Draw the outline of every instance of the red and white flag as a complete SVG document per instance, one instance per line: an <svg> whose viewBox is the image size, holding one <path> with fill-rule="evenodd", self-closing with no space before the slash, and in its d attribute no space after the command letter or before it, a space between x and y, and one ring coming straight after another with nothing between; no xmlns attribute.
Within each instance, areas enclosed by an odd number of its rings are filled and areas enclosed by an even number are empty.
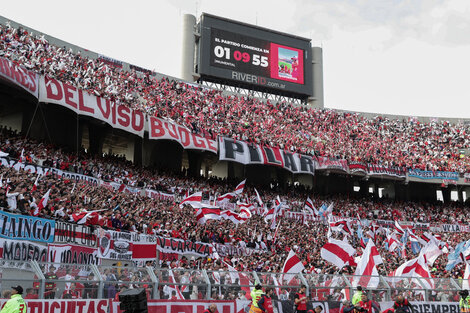
<svg viewBox="0 0 470 313"><path fill-rule="evenodd" d="M297 274L301 272L305 269L301 261L293 250L291 249L285 262L282 271L284 273L283 278L284 276L283 280L287 282L288 285L292 279L295 278L295 274Z"/></svg>
<svg viewBox="0 0 470 313"><path fill-rule="evenodd" d="M321 249L321 257L325 260L335 265L340 269L347 265L356 266L356 262L354 260L354 255L356 254L356 250L347 242L334 239L330 238L324 245Z"/></svg>
<svg viewBox="0 0 470 313"><path fill-rule="evenodd" d="M235 194L240 195L238 194L242 194L245 186L246 180L246 179L244 180L236 186L235 190Z"/></svg>
<svg viewBox="0 0 470 313"><path fill-rule="evenodd" d="M469 290L470 288L470 267L468 262L466 259L465 264L465 270L462 281L462 289L467 290Z"/></svg>
<svg viewBox="0 0 470 313"><path fill-rule="evenodd" d="M250 213L255 210L255 208L253 204L251 203L247 203L237 202L237 206L239 207L240 211L245 210L250 212Z"/></svg>
<svg viewBox="0 0 470 313"><path fill-rule="evenodd" d="M395 251L396 248L400 246L401 246L401 241L400 243L397 237L395 232L390 233L392 234L387 235L388 250L391 252Z"/></svg>
<svg viewBox="0 0 470 313"><path fill-rule="evenodd" d="M399 267L393 272L392 272L390 276L403 277L415 277L424 278L421 281L427 289L434 289L434 283L431 277L431 276L425 257L422 252L418 257L408 261L403 264Z"/></svg>
<svg viewBox="0 0 470 313"><path fill-rule="evenodd" d="M71 221L76 223L78 224L97 225L101 225L103 220L103 217L98 213L107 209L101 209L103 210L99 210L91 211L83 210L77 213L72 214L70 218Z"/></svg>
<svg viewBox="0 0 470 313"><path fill-rule="evenodd" d="M269 219L270 220L274 218L276 214L277 209L273 207L273 208L270 209L265 215L264 219L267 224Z"/></svg>
<svg viewBox="0 0 470 313"><path fill-rule="evenodd" d="M179 208L183 208L184 204L187 204L191 205L196 202L197 203L203 202L202 201L202 192L196 192L196 193L189 195L184 199L181 202L179 206L181 207Z"/></svg>
<svg viewBox="0 0 470 313"><path fill-rule="evenodd" d="M236 194L234 193L227 193L222 195L218 197L217 197L216 201L220 203L224 203L228 202L232 199L236 197Z"/></svg>
<svg viewBox="0 0 470 313"><path fill-rule="evenodd" d="M319 214L318 210L314 207L313 202L309 197L308 197L304 205L304 211L308 212L308 214L315 214L317 217Z"/></svg>
<svg viewBox="0 0 470 313"><path fill-rule="evenodd" d="M51 189L49 189L46 193L41 199L35 209L33 213L33 216L38 216L40 213L42 209L46 207L49 200L49 197Z"/></svg>
<svg viewBox="0 0 470 313"><path fill-rule="evenodd" d="M232 284L234 284L238 285L241 289L241 290L245 291L245 295L248 300L252 299L251 298L251 290L252 288L248 286L252 285L248 276L238 271L234 268L228 264L224 262L227 265Z"/></svg>
<svg viewBox="0 0 470 313"><path fill-rule="evenodd" d="M255 189L257 188L254 188L255 194L256 192L257 200L257 201L260 207L263 207L264 205L264 204L257 190Z"/></svg>
<svg viewBox="0 0 470 313"><path fill-rule="evenodd" d="M184 300L184 298L181 292L180 287L179 289L177 285L165 285L164 288L165 289L164 292L169 295L169 298L173 297L172 296L173 291L175 291L176 295L176 298L179 300ZM176 283L173 272L170 268L169 273L169 283Z"/></svg>
<svg viewBox="0 0 470 313"><path fill-rule="evenodd" d="M401 235L403 235L405 231L404 230L398 222L396 219L395 222L394 227L397 232Z"/></svg>
<svg viewBox="0 0 470 313"><path fill-rule="evenodd" d="M32 190L32 191L36 191L38 186L38 183L40 175L38 174L33 185Z"/></svg>
<svg viewBox="0 0 470 313"><path fill-rule="evenodd" d="M239 214L230 210L225 210L220 212L220 216L221 218L229 220L236 224L244 223L249 218L244 214Z"/></svg>
<svg viewBox="0 0 470 313"><path fill-rule="evenodd" d="M208 220L219 220L221 217L221 212L220 208L210 208L204 207L196 210L196 218L199 224L203 224Z"/></svg>
<svg viewBox="0 0 470 313"><path fill-rule="evenodd" d="M355 273L355 277L353 282L353 286L361 286L369 288L377 288L380 281L379 278L377 268L376 266L383 263L383 261L376 247L371 238L368 242L366 247L360 260L357 265Z"/></svg>
<svg viewBox="0 0 470 313"><path fill-rule="evenodd" d="M329 227L330 227L332 231L337 231L343 233L347 235L352 235L351 227L349 225L348 221L344 220L342 220L334 222L330 219L329 222Z"/></svg>
<svg viewBox="0 0 470 313"><path fill-rule="evenodd" d="M438 245L434 241L430 241L422 248L421 253L424 254L426 261L429 266L433 266L433 265L435 261L443 252Z"/></svg>

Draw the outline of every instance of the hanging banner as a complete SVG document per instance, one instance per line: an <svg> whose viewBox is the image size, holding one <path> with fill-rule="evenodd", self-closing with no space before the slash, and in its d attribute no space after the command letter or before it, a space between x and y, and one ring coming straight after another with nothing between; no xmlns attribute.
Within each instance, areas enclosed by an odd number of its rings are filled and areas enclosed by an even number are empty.
<svg viewBox="0 0 470 313"><path fill-rule="evenodd" d="M205 311L211 304L215 304L217 308L216 313L236 313L236 305L235 301L224 300L148 300L147 305L148 309L148 313L200 313ZM119 301L113 301L111 309L108 313L120 313L124 312L119 308ZM83 313L89 313L84 311Z"/></svg>
<svg viewBox="0 0 470 313"><path fill-rule="evenodd" d="M77 182L85 182L92 185L96 187L100 185L100 180L96 178L90 176L69 172L63 171L59 169L49 167L45 167L30 163L25 163L21 162L17 159L15 159L8 157L0 157L0 162L2 166L13 168L19 172L20 169L30 173L42 175L56 175L64 179L71 180Z"/></svg>
<svg viewBox="0 0 470 313"><path fill-rule="evenodd" d="M110 100L93 95L83 90L51 78L41 76L40 81L40 96L39 101L47 103L54 103L65 107L80 115L89 116L104 122L114 128L121 129L130 133L143 137L146 118L142 112L138 110L131 110L128 106L116 104Z"/></svg>
<svg viewBox="0 0 470 313"><path fill-rule="evenodd" d="M15 214L11 214L4 211L0 211L0 237L3 238L19 240L26 240L42 242L48 242L52 243L54 239L55 225L55 221L53 220Z"/></svg>
<svg viewBox="0 0 470 313"><path fill-rule="evenodd" d="M157 248L160 252L167 253L175 253L181 255L187 254L194 255L199 257L208 256L212 254L212 247L210 244L199 242L194 242L187 240L173 238L169 238L158 236L156 236Z"/></svg>
<svg viewBox="0 0 470 313"><path fill-rule="evenodd" d="M150 116L149 119L149 139L153 139L156 140L161 139L172 140L177 142L185 149L191 149L209 151L217 154L217 142L214 140L202 137L198 135L194 134L187 128L176 124L170 121L156 117Z"/></svg>
<svg viewBox="0 0 470 313"><path fill-rule="evenodd" d="M47 256L48 256L47 252L48 250L47 245L43 245L36 243L28 241L13 240L3 239L0 238L0 257L4 260L12 261L31 262L29 261L48 262Z"/></svg>
<svg viewBox="0 0 470 313"><path fill-rule="evenodd" d="M441 224L440 227L441 231L444 232L470 232L470 227L469 225L455 224Z"/></svg>
<svg viewBox="0 0 470 313"><path fill-rule="evenodd" d="M118 260L125 260L132 261L132 234L130 233L107 230L100 228L98 230L98 255L100 258Z"/></svg>
<svg viewBox="0 0 470 313"><path fill-rule="evenodd" d="M0 57L0 77L5 79L22 88L32 95L38 98L38 92L39 90L38 85L39 81L39 77L36 73L14 63L10 60Z"/></svg>
<svg viewBox="0 0 470 313"><path fill-rule="evenodd" d="M437 179L456 180L456 182L459 178L459 173L457 172L434 171L424 171L416 169L410 169L408 173L409 177L414 177L422 179Z"/></svg>
<svg viewBox="0 0 470 313"><path fill-rule="evenodd" d="M430 226L430 223L424 223L418 222L414 222L414 227L412 227L416 230L429 230Z"/></svg>
<svg viewBox="0 0 470 313"><path fill-rule="evenodd" d="M149 189L145 189L145 194L146 192L147 197L154 199L163 200L174 200L175 198L174 194L170 194L162 192Z"/></svg>
<svg viewBox="0 0 470 313"><path fill-rule="evenodd" d="M322 169L339 170L346 172L348 172L349 168L347 161L343 159L339 159L324 157L317 157L316 164L316 168L322 170Z"/></svg>
<svg viewBox="0 0 470 313"><path fill-rule="evenodd" d="M315 174L315 166L313 158L310 156L293 153L277 148L253 144L225 137L219 137L219 160L231 161L248 165L257 165L255 164L271 165L281 167L295 174L299 174L303 173L313 175Z"/></svg>
<svg viewBox="0 0 470 313"><path fill-rule="evenodd" d="M368 164L367 167L367 171L370 176L379 176L383 175L402 178L406 178L406 172L405 168L397 167L387 167L385 166Z"/></svg>
<svg viewBox="0 0 470 313"><path fill-rule="evenodd" d="M447 313L460 313L458 302L422 302L410 301L412 313L432 313L436 312ZM394 302L392 301L387 301L383 302L380 302L380 308L382 312L388 309L393 308Z"/></svg>
<svg viewBox="0 0 470 313"><path fill-rule="evenodd" d="M69 300L60 299L52 300L33 300L25 299L28 308L28 312L21 312L24 313L65 313L65 312L69 313L73 312L80 313L108 313L112 308L112 299L92 300L81 300L77 299ZM0 307L3 307L8 300L9 299L0 299Z"/></svg>
<svg viewBox="0 0 470 313"><path fill-rule="evenodd" d="M97 238L93 228L89 226L74 224L63 222L56 222L55 230L54 243L63 243L74 244L93 248L97 246Z"/></svg>
<svg viewBox="0 0 470 313"><path fill-rule="evenodd" d="M231 256L250 256L254 254L258 254L270 252L271 251L266 251L258 249L248 248L244 248L239 246L235 246L231 244L222 244L215 243L213 246L220 257Z"/></svg>
<svg viewBox="0 0 470 313"><path fill-rule="evenodd" d="M92 264L97 265L101 265L101 259L98 258L98 249L94 248L87 247L69 244L49 244L48 249L49 262L58 263L86 265Z"/></svg>
<svg viewBox="0 0 470 313"><path fill-rule="evenodd" d="M367 172L367 166L365 163L359 162L349 162L348 164L349 172L352 173L357 173L366 174Z"/></svg>

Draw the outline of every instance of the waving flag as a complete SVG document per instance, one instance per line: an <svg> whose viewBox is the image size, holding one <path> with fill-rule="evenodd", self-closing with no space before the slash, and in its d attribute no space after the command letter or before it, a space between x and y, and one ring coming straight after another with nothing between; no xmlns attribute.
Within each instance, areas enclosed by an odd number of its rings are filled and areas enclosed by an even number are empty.
<svg viewBox="0 0 470 313"><path fill-rule="evenodd" d="M468 261L469 260L465 260L465 270L462 281L462 289L467 290L469 290L470 288L470 267Z"/></svg>
<svg viewBox="0 0 470 313"><path fill-rule="evenodd" d="M230 210L225 210L220 212L220 218L226 219L231 221L236 224L244 223L249 217L246 216L246 214L239 214Z"/></svg>
<svg viewBox="0 0 470 313"><path fill-rule="evenodd" d="M33 216L38 216L40 213L42 209L46 207L49 200L49 197L51 189L49 189L46 193L41 199L35 209L33 213Z"/></svg>
<svg viewBox="0 0 470 313"><path fill-rule="evenodd" d="M446 271L451 271L455 266L456 265L461 262L460 254L470 248L470 240L466 241L463 241L458 244L455 248L453 252L448 254L448 262L446 266ZM469 253L464 253L465 255Z"/></svg>
<svg viewBox="0 0 470 313"><path fill-rule="evenodd" d="M40 175L38 174L33 185L32 190L32 191L36 191L38 186L38 183Z"/></svg>
<svg viewBox="0 0 470 313"><path fill-rule="evenodd" d="M362 225L363 224L359 223L357 229L357 235L360 241L360 244L363 249L365 249L367 244L369 240L369 238L365 238L363 234Z"/></svg>
<svg viewBox="0 0 470 313"><path fill-rule="evenodd" d="M347 235L351 235L352 234L351 229L348 222L346 220L342 220L334 222L330 219L329 223L329 227L330 227L332 231L336 231L341 232Z"/></svg>
<svg viewBox="0 0 470 313"><path fill-rule="evenodd" d="M321 249L321 257L325 260L335 265L340 269L347 265L356 266L356 262L354 260L354 255L356 254L356 250L348 243L344 241L337 240L330 238L324 245Z"/></svg>
<svg viewBox="0 0 470 313"><path fill-rule="evenodd" d="M231 200L236 197L236 194L234 193L227 193L217 197L216 201L220 203L226 203L230 201Z"/></svg>
<svg viewBox="0 0 470 313"><path fill-rule="evenodd" d="M406 232L404 230L398 222L396 219L395 222L394 227L398 234L402 235Z"/></svg>
<svg viewBox="0 0 470 313"><path fill-rule="evenodd" d="M294 275L299 273L305 269L302 263L294 251L291 249L287 258L284 264L282 271L285 275L284 276L284 280L289 284L291 280L296 276Z"/></svg>
<svg viewBox="0 0 470 313"><path fill-rule="evenodd" d="M403 264L394 271L390 276L401 277L414 277L425 278L421 280L427 289L434 289L434 283L431 278L431 276L424 254L420 253L418 257L408 261Z"/></svg>
<svg viewBox="0 0 470 313"><path fill-rule="evenodd" d="M246 180L246 179L244 180L236 186L235 190L235 194L240 195L238 194L242 194L245 186Z"/></svg>
<svg viewBox="0 0 470 313"><path fill-rule="evenodd" d="M170 299L174 290L176 294L176 298L179 300L184 300L184 298L180 289L177 285L165 285L164 288L165 289L164 292L169 295ZM170 268L169 273L169 282L174 284L176 281L174 277L173 271Z"/></svg>
<svg viewBox="0 0 470 313"><path fill-rule="evenodd" d="M310 214L314 214L318 216L319 214L318 210L314 207L313 202L309 197L308 197L304 205L304 210Z"/></svg>
<svg viewBox="0 0 470 313"><path fill-rule="evenodd" d="M238 272L235 268L224 262L227 265L232 284L240 286L241 290L244 290L246 294L245 295L248 300L252 299L251 298L251 292L252 288L247 286L252 285L250 281L249 277L241 272Z"/></svg>
<svg viewBox="0 0 470 313"><path fill-rule="evenodd" d="M179 208L183 208L184 204L187 204L191 205L194 203L201 203L202 201L202 192L196 192L195 194L189 195L184 199L181 202L179 206L181 207Z"/></svg>
<svg viewBox="0 0 470 313"><path fill-rule="evenodd" d="M400 246L401 246L401 244L397 238L395 232L391 232L393 233L387 235L388 250L391 252L395 251L396 248Z"/></svg>
<svg viewBox="0 0 470 313"><path fill-rule="evenodd" d="M257 201L260 207L263 207L264 205L264 204L257 190L255 189L257 188L254 188L255 194L256 192L257 200Z"/></svg>
<svg viewBox="0 0 470 313"><path fill-rule="evenodd" d="M372 240L369 240L361 258L356 268L353 286L365 286L368 288L377 288L380 280L379 281L378 272L376 266L383 263L383 261L377 249ZM372 276L378 276L376 277L370 277Z"/></svg>
<svg viewBox="0 0 470 313"><path fill-rule="evenodd" d="M196 210L196 218L199 224L203 224L208 220L219 220L221 217L221 212L220 208L208 208L204 207Z"/></svg>
<svg viewBox="0 0 470 313"><path fill-rule="evenodd" d="M435 261L443 252L440 248L435 242L431 241L428 244L423 247L421 251L424 255L429 266L433 266L433 265Z"/></svg>

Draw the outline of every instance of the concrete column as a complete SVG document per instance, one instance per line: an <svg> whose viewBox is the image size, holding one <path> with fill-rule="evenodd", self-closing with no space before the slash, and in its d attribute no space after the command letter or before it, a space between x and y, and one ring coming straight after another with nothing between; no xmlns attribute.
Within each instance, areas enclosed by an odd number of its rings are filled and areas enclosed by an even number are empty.
<svg viewBox="0 0 470 313"><path fill-rule="evenodd" d="M102 127L89 123L88 125L88 129L89 135L88 133L89 141L89 148L91 155L95 155L100 154L102 153L104 140L106 136L107 131Z"/></svg>
<svg viewBox="0 0 470 313"><path fill-rule="evenodd" d="M324 108L324 100L323 77L323 65L322 48L318 47L312 47L311 54L312 52L312 68L311 66L312 73L313 97L309 97L308 104L316 108ZM305 68L308 70L308 67Z"/></svg>
<svg viewBox="0 0 470 313"><path fill-rule="evenodd" d="M141 166L142 165L143 157L143 138L138 136L134 136L134 164Z"/></svg>
<svg viewBox="0 0 470 313"><path fill-rule="evenodd" d="M196 177L200 176L200 172L202 161L202 155L198 153L196 153L192 151L188 151L188 155L189 167L188 172L190 177Z"/></svg>
<svg viewBox="0 0 470 313"><path fill-rule="evenodd" d="M194 66L195 42L195 34L194 36L196 21L196 16L189 14L185 14L183 17L183 34L182 51L181 74L182 79L190 82L194 81L193 76L194 71L195 73Z"/></svg>

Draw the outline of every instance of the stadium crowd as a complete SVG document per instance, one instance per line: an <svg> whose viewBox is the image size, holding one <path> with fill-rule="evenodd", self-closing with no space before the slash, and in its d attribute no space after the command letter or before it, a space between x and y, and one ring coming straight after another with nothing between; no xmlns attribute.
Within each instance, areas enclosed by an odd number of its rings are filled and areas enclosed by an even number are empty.
<svg viewBox="0 0 470 313"><path fill-rule="evenodd" d="M466 172L470 171L470 158L459 153L470 141L468 125L437 121L429 123L420 123L411 119L396 120L380 117L369 119L359 114L315 109L283 103L273 103L247 97L225 95L221 92L167 79L157 80L154 76L134 71L124 71L119 68L81 56L79 52L49 44L47 39L3 24L0 28L0 55L30 69L149 114L173 120L199 134L214 138L219 135L260 143L309 154L399 167ZM274 228L258 213L236 228L231 221L223 220L198 224L193 209L187 206L179 208L179 202L188 192L203 191L210 196L232 191L237 182L212 178L208 179L189 177L180 173L166 173L149 168L140 168L120 157L108 155L92 156L84 152L69 153L63 149L22 137L3 128L0 137L1 150L11 158L42 166L48 166L133 187L143 187L175 195L174 199L152 198L137 193L119 192L108 186L94 186L48 175L42 176L4 166L0 167L0 208L10 212L32 215L38 207L38 201L50 189L50 203L39 211L39 216L73 222L73 214L85 210L89 212L100 210L99 218L95 223L103 227L123 231L133 231L211 243L227 244L255 249L255 253L247 256L169 260L160 265L177 269L204 269L217 271L232 266L239 271L280 272L290 249L294 249L309 273L332 274L344 273L353 275L355 268L350 266L340 269L321 258L320 249L327 241L328 226L324 223L280 218ZM467 209L463 204L401 202L379 199L363 199L349 198L342 195L319 196L302 187L291 186L289 190L282 191L281 199L288 204L291 211L301 211L307 196L311 197L315 206L319 207L325 203L334 203L333 215L348 218L384 219L430 223L468 223L470 219ZM387 275L405 261L417 257L409 245L402 252L387 250L385 233L378 233L374 241L385 263L379 266L379 274ZM447 260L445 253L436 260L431 271L435 277L461 278L465 269L460 263L451 271L445 271ZM256 198L253 187L259 190L265 203L272 203L281 191L252 185L248 184L242 199L255 204ZM467 233L441 233L442 239L451 248L470 237ZM361 255L360 239L353 235L350 242ZM135 279L134 272L124 279ZM237 292L226 290L234 298Z"/></svg>
<svg viewBox="0 0 470 313"><path fill-rule="evenodd" d="M121 158L114 156L91 156L83 151L79 154L68 153L62 149L20 137L2 127L0 141L3 152L13 159L24 158L23 162L47 166L128 185L148 188L176 195L174 199L153 199L141 194L118 191L108 186L93 186L84 182L78 183L65 179L58 179L53 175L39 176L25 171L3 166L0 171L3 186L0 190L0 207L7 211L29 215L33 213L43 195L51 188L49 204L38 213L42 217L74 222L72 215L82 210L91 211L100 210L100 218L92 223L111 229L146 233L211 243L230 244L244 248L255 248L256 254L240 257L226 257L221 260L206 259L183 262L177 265L186 268L200 267L210 270L219 268L229 264L242 271L280 272L288 252L292 246L303 261L308 273L338 273L339 269L320 258L320 249L327 240L327 224L319 222L306 222L284 218L278 220L279 227L273 228L270 221L266 223L262 215L255 214L246 222L235 227L231 221L223 220L198 224L193 210L189 205L180 209L178 204L185 194L204 190L208 196L232 191L236 184L218 179L191 178L180 174L159 173L155 170L137 167ZM354 218L358 216L372 220L377 218L404 221L443 223L468 223L469 217L464 205L457 203L445 205L437 203L406 203L383 200L348 198L340 195L325 197L312 195L308 189L293 186L282 194L281 199L290 206L289 210L300 212L306 199L309 195L317 208L326 203L334 203L333 215ZM393 271L405 260L416 256L408 245L404 258L402 253L387 251L385 243L385 233L376 236L376 244L385 261L379 272L384 275ZM437 259L432 273L438 277L461 277L463 268L459 265L451 272L444 270L447 260L444 255ZM448 243L450 247L470 238L466 233L442 233L443 241ZM273 202L279 191L256 186L266 204ZM256 203L256 194L249 184L241 197L250 203ZM361 252L358 236L352 236L352 244ZM353 274L354 267L341 270ZM298 229L305 230L300 236ZM33 188L36 179L37 187ZM369 230L365 226L364 233Z"/></svg>
<svg viewBox="0 0 470 313"><path fill-rule="evenodd" d="M159 80L145 72L126 71L98 60L91 59L69 49L49 44L45 37L36 35L20 28L16 29L8 25L0 25L0 55L29 69L83 89L98 96L108 98L151 115L170 119L196 133L213 138L219 135L282 148L307 154L332 157L375 164L410 168L464 172L470 171L470 158L459 151L469 146L469 126L461 123L453 125L446 121L435 121L428 123L421 123L412 119L396 120L378 116L370 119L359 114L329 110L319 110L301 106L294 106L286 102L273 103L252 98L233 95L226 95L222 92L164 78Z"/></svg>

